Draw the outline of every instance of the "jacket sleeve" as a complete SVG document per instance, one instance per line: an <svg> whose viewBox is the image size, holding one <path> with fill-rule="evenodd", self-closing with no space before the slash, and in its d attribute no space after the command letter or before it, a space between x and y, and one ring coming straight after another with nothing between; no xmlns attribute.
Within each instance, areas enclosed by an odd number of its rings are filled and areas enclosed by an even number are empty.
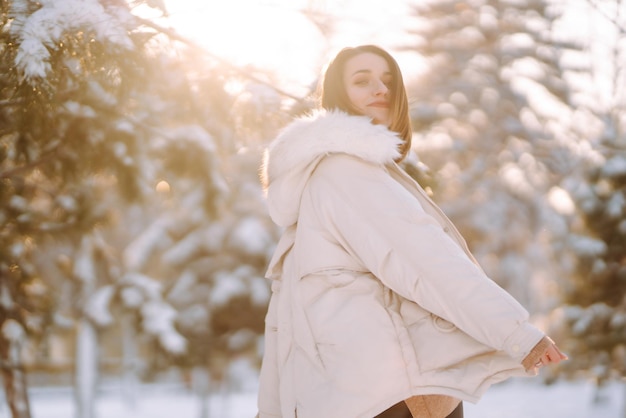
<svg viewBox="0 0 626 418"><path fill-rule="evenodd" d="M277 358L277 336L278 332L277 319L277 306L279 295L279 287L275 281L272 281L272 292L265 321L264 351L259 381L258 408L258 415L254 418L281 418L281 412L279 391L279 374Z"/></svg>
<svg viewBox="0 0 626 418"><path fill-rule="evenodd" d="M543 337L543 333L528 322L528 312L510 295L484 274L465 251L444 230L444 226L426 212L417 199L386 172L385 168L345 154L336 154L325 158L311 177L303 199L310 199L311 209L321 223L328 226L332 235L344 248L387 286L400 295L415 302L428 311L452 323L475 339L498 350L503 350L520 363Z"/></svg>

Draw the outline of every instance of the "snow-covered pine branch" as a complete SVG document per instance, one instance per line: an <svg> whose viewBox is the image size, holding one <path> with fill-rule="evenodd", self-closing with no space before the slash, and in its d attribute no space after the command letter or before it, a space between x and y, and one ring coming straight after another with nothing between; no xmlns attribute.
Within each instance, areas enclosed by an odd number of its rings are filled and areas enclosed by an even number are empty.
<svg viewBox="0 0 626 418"><path fill-rule="evenodd" d="M16 0L10 3L9 16L12 20L9 29L10 35L19 41L19 46L15 59L15 63L23 79L30 82L47 77L51 69L49 59L52 51L62 48L63 35L74 32L85 31L97 41L105 45L110 45L130 51L134 50L134 45L128 33L132 28L133 17L129 10L125 10L118 6L109 5L105 6L97 0L39 0L40 8L31 13L33 2L26 0Z"/></svg>

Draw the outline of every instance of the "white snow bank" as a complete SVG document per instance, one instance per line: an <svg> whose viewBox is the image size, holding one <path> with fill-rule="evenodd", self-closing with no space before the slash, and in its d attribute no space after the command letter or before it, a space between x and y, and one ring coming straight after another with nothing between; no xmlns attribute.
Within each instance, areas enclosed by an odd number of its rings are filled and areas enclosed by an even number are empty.
<svg viewBox="0 0 626 418"><path fill-rule="evenodd" d="M511 381L492 387L477 405L464 403L465 418L601 418L621 418L624 407L624 384L612 383L598 392L590 382L562 382L549 386L538 384L537 380L522 379ZM144 386L138 392L138 398L134 408L124 402L124 395L121 387L110 387L106 390L101 390L97 401L96 410L98 417L142 418L199 417L200 401L190 390L178 385L156 386ZM209 418L252 418L256 413L256 394L252 388L257 387L252 377L248 376L252 384L246 387L249 391L242 393L215 392L209 399ZM33 418L65 418L73 416L72 393L69 389L51 389L42 388L30 390L33 409ZM10 413L0 397L0 418L8 418Z"/></svg>

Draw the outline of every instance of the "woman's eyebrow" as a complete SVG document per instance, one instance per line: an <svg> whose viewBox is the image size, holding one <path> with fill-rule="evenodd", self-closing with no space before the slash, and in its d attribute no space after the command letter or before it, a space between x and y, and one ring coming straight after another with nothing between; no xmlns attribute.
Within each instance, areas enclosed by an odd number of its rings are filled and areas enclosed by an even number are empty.
<svg viewBox="0 0 626 418"><path fill-rule="evenodd" d="M353 73L352 76L362 73L371 73L371 70L365 69L360 69L362 70L358 70Z"/></svg>
<svg viewBox="0 0 626 418"><path fill-rule="evenodd" d="M352 76L362 73L368 73L366 74L372 73L372 71L368 69L361 69L359 70L358 70L353 73L352 72ZM392 75L392 73L390 72L386 72L382 75Z"/></svg>

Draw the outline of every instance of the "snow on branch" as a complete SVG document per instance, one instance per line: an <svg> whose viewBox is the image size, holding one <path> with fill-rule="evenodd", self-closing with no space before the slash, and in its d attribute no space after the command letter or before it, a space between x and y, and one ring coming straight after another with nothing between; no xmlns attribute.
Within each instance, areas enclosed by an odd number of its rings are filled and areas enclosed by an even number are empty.
<svg viewBox="0 0 626 418"><path fill-rule="evenodd" d="M125 305L130 308L137 309L141 317L142 328L146 333L155 337L163 349L172 354L182 354L187 348L187 341L175 328L177 311L163 299L161 284L152 278L138 273L128 273L122 278L121 283L123 287L121 295Z"/></svg>
<svg viewBox="0 0 626 418"><path fill-rule="evenodd" d="M113 324L114 319L110 311L110 304L115 292L114 286L104 286L90 296L87 304L86 311L87 316L99 326L103 327Z"/></svg>
<svg viewBox="0 0 626 418"><path fill-rule="evenodd" d="M621 176L626 175L626 156L622 155L616 155L608 160L602 168L603 174L609 177L617 177Z"/></svg>
<svg viewBox="0 0 626 418"><path fill-rule="evenodd" d="M271 247L273 238L262 221L255 217L249 216L242 219L234 228L229 238L229 245L247 255L263 255L267 254L267 249Z"/></svg>
<svg viewBox="0 0 626 418"><path fill-rule="evenodd" d="M52 69L49 61L50 51L58 48L64 34L82 30L92 33L96 40L104 44L111 44L127 50L134 50L134 45L128 34L130 25L132 21L132 14L119 7L107 6L106 8L97 0L39 0L41 7L31 14L28 0L17 0L12 2L9 12L9 16L12 20L9 30L10 35L19 41L18 51L15 59L15 63L23 78L29 81L40 78L45 78Z"/></svg>
<svg viewBox="0 0 626 418"><path fill-rule="evenodd" d="M593 257L597 257L602 255L606 253L607 249L606 243L598 239L590 237L577 234L570 234L568 241L569 246L574 252L580 256Z"/></svg>
<svg viewBox="0 0 626 418"><path fill-rule="evenodd" d="M129 271L138 271L146 265L150 257L157 247L168 241L168 232L172 219L163 217L158 219L149 226L123 250L123 260L124 264Z"/></svg>
<svg viewBox="0 0 626 418"><path fill-rule="evenodd" d="M13 319L7 319L2 325L1 329L3 338L8 341L15 343L22 342L26 334L24 329L20 323Z"/></svg>
<svg viewBox="0 0 626 418"><path fill-rule="evenodd" d="M167 351L174 354L182 354L186 349L186 341L184 337L178 333L174 327L174 321L177 313L175 309L168 304L161 300L154 300L148 302L141 307L142 322L144 330L148 333L156 336L161 346Z"/></svg>

